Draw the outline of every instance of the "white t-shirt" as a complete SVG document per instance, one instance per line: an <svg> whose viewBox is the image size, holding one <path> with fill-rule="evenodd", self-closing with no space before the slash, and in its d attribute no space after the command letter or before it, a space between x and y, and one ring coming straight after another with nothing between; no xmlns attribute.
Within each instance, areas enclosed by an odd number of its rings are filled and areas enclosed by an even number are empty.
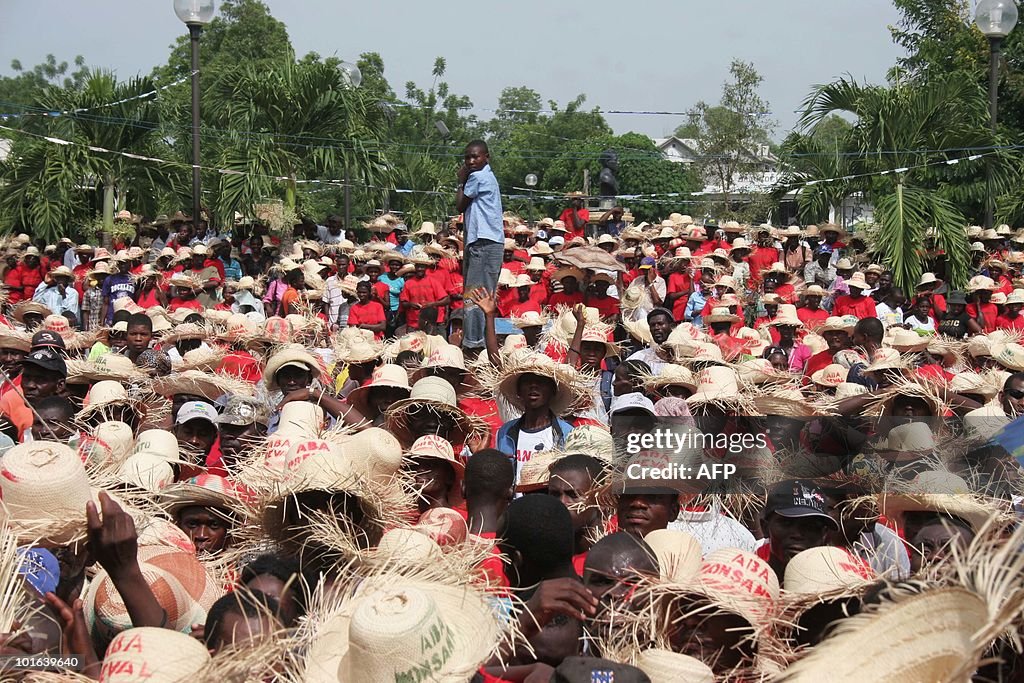
<svg viewBox="0 0 1024 683"><path fill-rule="evenodd" d="M885 328L897 325L903 324L904 320L901 308L890 308L886 303L878 303L876 306L876 316L882 323Z"/></svg>
<svg viewBox="0 0 1024 683"><path fill-rule="evenodd" d="M908 325L911 330L918 331L935 332L936 330L934 317L928 316L927 321L923 322L915 316L908 316L903 322Z"/></svg>
<svg viewBox="0 0 1024 683"><path fill-rule="evenodd" d="M626 360L639 360L645 362L651 369L651 374L655 375L660 374L664 367L668 362L660 358L656 350L652 347L646 347L630 355Z"/></svg>
<svg viewBox="0 0 1024 683"><path fill-rule="evenodd" d="M536 431L529 431L523 428L519 432L516 447L516 459L520 466L524 463L529 461L535 453L542 451L553 449L555 441L554 437L553 426L550 425Z"/></svg>
<svg viewBox="0 0 1024 683"><path fill-rule="evenodd" d="M668 523L668 529L683 531L692 535L700 542L703 555L725 548L736 548L752 553L757 545L752 533L736 520L722 513L716 507L702 511L690 511L681 509L676 520Z"/></svg>

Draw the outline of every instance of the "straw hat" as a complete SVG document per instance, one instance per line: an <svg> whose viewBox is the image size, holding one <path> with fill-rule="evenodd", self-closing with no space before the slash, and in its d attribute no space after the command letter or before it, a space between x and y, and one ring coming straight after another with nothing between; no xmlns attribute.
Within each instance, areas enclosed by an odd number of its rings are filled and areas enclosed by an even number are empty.
<svg viewBox="0 0 1024 683"><path fill-rule="evenodd" d="M395 403L386 411L387 430L398 436L401 442L411 444L417 436L411 433L407 420L408 413L414 408L426 407L450 417L454 424L454 433L450 436L453 442L460 443L480 432L481 425L458 407L456 391L448 381L440 377L431 376L420 379L412 385L409 398Z"/></svg>
<svg viewBox="0 0 1024 683"><path fill-rule="evenodd" d="M651 390L655 390L670 386L680 386L688 388L691 392L696 391L697 387L693 374L690 369L684 366L672 363L664 365L659 373L645 376L645 388Z"/></svg>
<svg viewBox="0 0 1024 683"><path fill-rule="evenodd" d="M36 314L44 318L48 316L52 315L52 311L46 306L38 302L32 301L22 301L15 305L12 312L12 316L19 322L24 324L24 319L27 314Z"/></svg>
<svg viewBox="0 0 1024 683"><path fill-rule="evenodd" d="M841 317L833 316L829 316L823 324L818 327L817 332L820 336L829 331L839 331L852 333L856 326L858 319L854 316L845 316Z"/></svg>
<svg viewBox="0 0 1024 683"><path fill-rule="evenodd" d="M714 672L708 665L696 658L669 650L652 648L641 652L636 658L636 667L642 671L650 679L650 683L714 683L715 679Z"/></svg>
<svg viewBox="0 0 1024 683"><path fill-rule="evenodd" d="M164 335L161 340L163 344L168 346L176 344L178 341L191 340L200 340L212 338L214 336L213 331L206 327L193 323L180 323L173 328L169 333Z"/></svg>
<svg viewBox="0 0 1024 683"><path fill-rule="evenodd" d="M292 344L284 347L271 357L264 373L264 381L269 391L278 390L276 376L279 371L286 367L300 367L309 371L314 379L320 378L321 373L320 362L302 346L297 344Z"/></svg>
<svg viewBox="0 0 1024 683"><path fill-rule="evenodd" d="M991 355L994 360L1007 369L1017 372L1024 371L1024 348L1021 344L1015 343L995 342L991 347Z"/></svg>
<svg viewBox="0 0 1024 683"><path fill-rule="evenodd" d="M803 551L794 556L786 566L783 584L786 601L803 598L815 601L824 601L842 595L852 595L874 583L876 577L868 565L842 548L831 546L822 546Z"/></svg>
<svg viewBox="0 0 1024 683"><path fill-rule="evenodd" d="M977 373L969 371L958 372L949 383L949 390L955 393L962 394L975 394L980 395L988 399L995 397L999 391L999 387L988 378Z"/></svg>
<svg viewBox="0 0 1024 683"><path fill-rule="evenodd" d="M870 288L865 278L863 273L857 272L845 281L848 287L861 289L862 290Z"/></svg>
<svg viewBox="0 0 1024 683"><path fill-rule="evenodd" d="M592 392L587 388L589 380L586 376L565 364L556 362L546 355L537 353L529 353L505 364L497 374L497 383L494 389L520 410L524 409L516 388L520 377L529 374L546 377L554 381L556 388L551 404L551 410L558 416L568 415L575 411L586 410L593 402Z"/></svg>
<svg viewBox="0 0 1024 683"><path fill-rule="evenodd" d="M721 406L727 409L738 409L748 405L740 390L736 371L732 368L720 365L714 365L705 368L698 373L696 379L697 386L695 392L686 400L691 409L700 409L706 405L713 404Z"/></svg>
<svg viewBox="0 0 1024 683"><path fill-rule="evenodd" d="M83 536L86 526L86 504L93 500L93 490L80 456L67 445L49 441L40 441L16 445L8 449L0 462L0 504L3 517L22 541L29 542L44 539L59 543L66 543Z"/></svg>
<svg viewBox="0 0 1024 683"><path fill-rule="evenodd" d="M179 483L166 487L159 497L160 505L172 521L180 511L188 507L195 506L211 508L229 513L239 511L242 507L241 503L249 493L225 477L212 474L202 474Z"/></svg>
<svg viewBox="0 0 1024 683"><path fill-rule="evenodd" d="M697 575L700 569L702 557L701 543L693 536L683 531L667 529L658 529L648 533L644 538L644 542L653 550L657 558L661 578L665 581L681 584L688 583Z"/></svg>
<svg viewBox="0 0 1024 683"><path fill-rule="evenodd" d="M112 406L127 406L139 414L142 403L137 399L129 397L128 391L120 382L112 380L104 380L98 382L91 387L83 403L83 407L79 414L80 419L88 419L96 413Z"/></svg>
<svg viewBox="0 0 1024 683"><path fill-rule="evenodd" d="M846 382L849 370L844 366L833 363L815 372L811 376L811 381L818 386L833 388L837 387L841 384Z"/></svg>
<svg viewBox="0 0 1024 683"><path fill-rule="evenodd" d="M363 580L355 591L321 627L307 654L305 680L310 683L344 682L351 683L377 683L384 680L430 680L448 683L460 683L470 679L495 646L501 632L497 614L491 607L487 596L469 587L429 581L393 574L381 574Z"/></svg>
<svg viewBox="0 0 1024 683"><path fill-rule="evenodd" d="M442 460L451 464L455 470L457 475L461 475L465 468L465 464L455 456L453 448L449 441L439 436L430 434L419 437L412 445L405 457L415 459L431 459Z"/></svg>
<svg viewBox="0 0 1024 683"><path fill-rule="evenodd" d="M929 588L921 593L897 592L876 608L845 620L842 627L786 670L784 679L795 683L808 683L826 680L869 680L884 683L902 683L908 681L936 681L967 680L978 665L978 658L990 643L975 641L975 636L984 630L989 621L989 607L981 596L962 587ZM956 670L968 672L960 676L953 675Z"/></svg>
<svg viewBox="0 0 1024 683"><path fill-rule="evenodd" d="M223 593L223 588L210 576L194 554L174 547L159 545L138 547L137 556L143 578L167 616L167 629L188 634L192 624L205 622L207 611ZM132 622L124 603L113 582L105 570L100 569L87 587L83 596L85 618L91 632L102 639L109 639L121 632L131 628Z"/></svg>
<svg viewBox="0 0 1024 683"><path fill-rule="evenodd" d="M985 276L978 275L971 278L968 283L967 290L971 293L982 290L996 290L996 284L992 279Z"/></svg>
<svg viewBox="0 0 1024 683"><path fill-rule="evenodd" d="M923 337L911 330L906 330L902 328L891 328L891 334L887 341L890 346L900 352L918 352L926 349L930 341L928 337Z"/></svg>
<svg viewBox="0 0 1024 683"><path fill-rule="evenodd" d="M802 296L806 297L809 296L816 296L823 297L827 295L827 292L821 287L817 285L810 285L805 288L802 293Z"/></svg>
<svg viewBox="0 0 1024 683"><path fill-rule="evenodd" d="M966 348L968 354L973 358L991 356L991 352L992 343L988 336L982 334L973 336L968 340Z"/></svg>
<svg viewBox="0 0 1024 683"><path fill-rule="evenodd" d="M133 683L142 680L152 683L176 683L194 679L210 662L210 654L202 642L184 633L177 633L168 629L152 627L141 627L123 630L112 640L103 657L103 664L99 677L100 683Z"/></svg>
<svg viewBox="0 0 1024 683"><path fill-rule="evenodd" d="M450 368L460 370L465 378L467 371L463 352L460 347L445 343L434 349L425 360L420 368L412 373L411 380L415 382L428 374L430 370L437 368Z"/></svg>
<svg viewBox="0 0 1024 683"><path fill-rule="evenodd" d="M944 282L937 278L933 272L927 272L922 274L917 285L917 289L920 289L926 286L931 285L939 286Z"/></svg>
<svg viewBox="0 0 1024 683"><path fill-rule="evenodd" d="M799 389L782 386L763 391L754 395L753 404L758 411L765 415L773 415L796 418L805 418L815 416L820 414L819 410L806 399Z"/></svg>
<svg viewBox="0 0 1024 683"><path fill-rule="evenodd" d="M887 348L883 347L878 349L872 362L863 369L867 372L871 372L888 369L904 369L908 367L907 361L901 357L900 352L894 348Z"/></svg>
<svg viewBox="0 0 1024 683"><path fill-rule="evenodd" d="M728 307L720 307L716 308L713 308L710 314L702 319L706 325L725 322L733 323L738 322L742 319L740 317L731 313Z"/></svg>
<svg viewBox="0 0 1024 683"><path fill-rule="evenodd" d="M767 323L770 326L791 326L799 328L804 328L803 322L798 317L795 305L789 304L780 304L776 316L771 322Z"/></svg>
<svg viewBox="0 0 1024 683"><path fill-rule="evenodd" d="M780 590L778 578L767 562L747 551L726 548L714 551L704 558L700 568L695 591L709 598L720 607L742 617L758 631L770 626L780 595Z"/></svg>
<svg viewBox="0 0 1024 683"><path fill-rule="evenodd" d="M31 335L24 331L5 327L0 327L0 348L7 349L15 349L28 353L31 349Z"/></svg>
<svg viewBox="0 0 1024 683"><path fill-rule="evenodd" d="M199 396L210 401L214 401L225 394L239 394L251 397L254 393L254 388L252 384L217 373L212 373L195 370L187 370L168 375L154 378L152 382L152 389L155 394L166 397L170 397L181 394L187 394ZM105 357L115 355L109 353Z"/></svg>
<svg viewBox="0 0 1024 683"><path fill-rule="evenodd" d="M834 398L837 401L854 396L862 395L868 393L868 389L865 385L847 382L843 382L836 386L836 390Z"/></svg>
<svg viewBox="0 0 1024 683"><path fill-rule="evenodd" d="M375 387L386 387L401 390L408 394L411 390L408 373L402 366L391 364L384 364L375 368L369 381L353 390L348 394L347 401L361 414L365 416L369 412L368 401L371 389Z"/></svg>
<svg viewBox="0 0 1024 683"><path fill-rule="evenodd" d="M993 510L979 501L966 481L960 477L948 471L933 470L921 472L900 491L890 491L880 494L879 507L881 514L902 526L904 513L910 511L932 511L959 517L971 525L975 532L979 531L993 514Z"/></svg>
<svg viewBox="0 0 1024 683"><path fill-rule="evenodd" d="M534 245L527 250L528 254L532 257L540 257L550 255L554 253L554 251L546 241L537 241Z"/></svg>
<svg viewBox="0 0 1024 683"><path fill-rule="evenodd" d="M137 452L130 455L123 461L117 471L117 480L138 490L153 493L157 493L174 482L175 474L172 464L165 459L149 452Z"/></svg>

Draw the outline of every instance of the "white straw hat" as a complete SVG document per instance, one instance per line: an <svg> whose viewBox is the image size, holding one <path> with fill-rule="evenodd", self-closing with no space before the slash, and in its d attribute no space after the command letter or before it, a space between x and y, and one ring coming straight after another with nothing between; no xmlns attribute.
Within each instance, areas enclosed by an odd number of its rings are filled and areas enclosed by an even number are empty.
<svg viewBox="0 0 1024 683"><path fill-rule="evenodd" d="M186 634L155 627L141 627L124 630L115 637L107 648L99 676L100 683L136 683L143 680L149 683L177 683L188 680L195 680L196 675L210 662L210 654L202 642Z"/></svg>
<svg viewBox="0 0 1024 683"><path fill-rule="evenodd" d="M93 500L93 491L85 468L79 455L67 445L49 441L40 441L16 445L7 450L0 462L0 498L2 502L3 516L20 538L30 543L41 538L57 542L69 542L84 534L86 526L86 504Z"/></svg>
<svg viewBox="0 0 1024 683"><path fill-rule="evenodd" d="M663 580L678 584L689 583L699 572L702 559L702 551L700 542L692 535L682 531L667 529L658 529L648 533L644 538L644 542L653 550L657 558L660 574Z"/></svg>
<svg viewBox="0 0 1024 683"><path fill-rule="evenodd" d="M663 649L649 649L642 652L637 656L636 665L650 679L650 683L714 683L715 679L714 672L710 667L700 660L690 656Z"/></svg>

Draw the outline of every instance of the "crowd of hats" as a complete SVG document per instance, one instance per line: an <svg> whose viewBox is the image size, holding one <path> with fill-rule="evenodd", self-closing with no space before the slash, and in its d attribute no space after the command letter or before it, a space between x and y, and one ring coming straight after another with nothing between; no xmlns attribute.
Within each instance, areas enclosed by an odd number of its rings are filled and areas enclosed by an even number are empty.
<svg viewBox="0 0 1024 683"><path fill-rule="evenodd" d="M615 292L612 316L585 290L577 303L486 316L487 347L464 350L457 304L440 307L445 326L403 326L389 317L385 335L327 320L334 286L351 302L370 271L455 280L466 248L459 220L410 226L385 213L343 236L298 230L291 248L268 244L268 267L225 282L173 267L228 244L239 255L254 226L239 221L233 234L175 246L173 229L191 222L182 213L149 221L123 214L144 235L170 228L160 249L142 239L113 252L87 245L34 246L26 235L4 240L10 261L48 263L39 285L102 276L129 261L135 278L196 292L226 289L250 311L141 306L129 296L112 302L112 323L87 330L29 295L6 305L0 333L0 412L6 420L0 442L0 596L0 625L33 641L25 652L72 655L70 634L86 634L97 660L88 673L102 681L249 681L522 680L593 681L949 681L1019 676L1024 605L1020 472L1007 437L1024 407L1024 307L1024 230L964 228L975 262L960 292L939 271L922 274L911 302L894 300L883 259L866 237L833 225L781 227L710 221L674 214L654 225L591 223L584 232L549 218L531 224L508 213L496 295L458 291L465 309L496 307L502 291L541 287L544 300L584 283ZM512 485L494 505L496 529L484 530L469 498L476 455L514 461ZM638 480L629 473L633 464L736 467L729 486ZM534 532L540 549L558 525L580 562L524 586ZM74 416L56 420L21 376L46 376L74 404ZM300 269L305 283L294 311L275 310L261 298L277 281ZM709 445L630 451L629 440L662 428ZM122 311L151 319L152 348L129 357ZM526 421L548 413L551 440L523 452ZM595 601L594 612L549 597L567 581ZM939 333L956 306L970 322L958 337ZM902 322L924 300L933 325ZM34 680L81 680L58 665ZM672 511L652 529L646 505ZM71 270L57 253L70 248L84 268ZM555 497L571 513L535 513ZM540 409L526 386L550 387ZM719 444L756 436L737 451ZM226 530L212 551L209 529ZM69 605L56 610L50 592Z"/></svg>

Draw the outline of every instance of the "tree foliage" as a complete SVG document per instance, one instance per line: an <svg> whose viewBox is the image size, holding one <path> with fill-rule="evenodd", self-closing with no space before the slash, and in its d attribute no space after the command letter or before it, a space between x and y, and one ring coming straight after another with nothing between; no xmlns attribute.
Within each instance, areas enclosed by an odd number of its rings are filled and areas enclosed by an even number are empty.
<svg viewBox="0 0 1024 683"><path fill-rule="evenodd" d="M36 102L43 91L49 88L81 89L88 77L89 71L83 56L77 55L73 61L74 70L67 61L58 62L54 54L48 54L44 62L26 70L20 61L14 58L11 63L11 70L17 75L0 77L0 111L18 113L25 107Z"/></svg>

